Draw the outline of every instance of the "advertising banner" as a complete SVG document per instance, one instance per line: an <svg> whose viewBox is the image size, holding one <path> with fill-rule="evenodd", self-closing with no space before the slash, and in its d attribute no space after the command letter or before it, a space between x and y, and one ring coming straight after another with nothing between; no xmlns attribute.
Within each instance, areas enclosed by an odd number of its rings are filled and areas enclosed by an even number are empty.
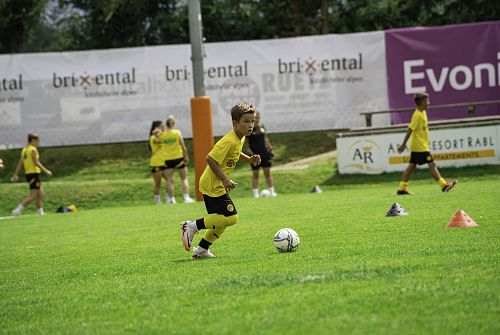
<svg viewBox="0 0 500 335"><path fill-rule="evenodd" d="M123 142L147 140L152 120L165 120L170 113L176 117L176 125L186 138L191 136L190 100L193 93L190 45L170 45L164 46L74 52L8 55L0 55L0 148L17 148L25 145L27 132L39 132L44 146ZM205 44L204 76L207 95L212 98L213 123L214 135L222 135L231 129L230 108L237 102L245 100L256 105L268 130L272 132L300 131L355 127L363 125L362 111L388 108L387 95L384 38L384 32L358 33L269 40ZM379 124L387 124L388 118L378 118Z"/></svg>
<svg viewBox="0 0 500 335"><path fill-rule="evenodd" d="M420 92L426 92L430 94L431 108L428 114L429 120L438 120L454 118L467 117L467 109L440 109L432 110L432 105L473 102L500 99L500 21L491 22L433 27L422 27L390 30L386 31L385 42L386 48L389 103L390 109L409 107L413 107L413 94ZM477 107L476 116L500 115L500 104ZM412 114L408 113L393 113L390 120L394 124L409 122Z"/></svg>
<svg viewBox="0 0 500 335"><path fill-rule="evenodd" d="M457 167L469 165L500 164L500 124L490 126L470 127L447 129L438 129L430 131L430 150L433 157L439 167ZM379 174L385 172L402 171L408 166L410 152L406 151L401 154L397 152L397 148L403 140L405 135L405 129L398 133L392 133L376 135L345 137L337 138L338 162L339 172L343 174L361 173L366 174ZM418 168L427 168L427 165L423 165Z"/></svg>

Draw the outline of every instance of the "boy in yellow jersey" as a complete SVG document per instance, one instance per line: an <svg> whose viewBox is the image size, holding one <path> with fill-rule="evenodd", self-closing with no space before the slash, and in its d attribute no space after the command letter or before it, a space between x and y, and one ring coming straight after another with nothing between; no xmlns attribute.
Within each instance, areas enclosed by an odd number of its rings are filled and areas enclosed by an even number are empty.
<svg viewBox="0 0 500 335"><path fill-rule="evenodd" d="M200 191L203 195L206 208L209 215L194 221L184 221L181 225L181 239L186 251L191 249L193 237L199 230L208 229L197 247L193 251L192 259L215 257L208 249L221 235L227 227L236 224L238 217L236 208L228 192L238 184L229 178L239 159L256 164L260 164L260 155L248 156L241 151L246 137L252 133L256 114L255 106L242 102L232 107L231 113L233 129L218 141L206 159L207 165L200 179L199 186Z"/></svg>
<svg viewBox="0 0 500 335"><path fill-rule="evenodd" d="M39 153L37 149L40 144L40 139L38 135L29 133L28 136L28 145L22 149L20 158L14 174L11 179L12 182L18 182L18 176L21 168L23 166L26 180L29 183L30 195L21 201L21 203L12 211L12 215L19 216L24 208L34 200L37 208L37 214L44 215L42 194L41 187L41 182L39 176L42 171L48 176L52 176L52 172L43 166L39 159Z"/></svg>
<svg viewBox="0 0 500 335"><path fill-rule="evenodd" d="M194 203L195 201L189 196L189 184L187 176L187 165L189 162L189 157L187 149L183 139L182 133L178 129L174 129L175 123L175 118L171 114L166 121L166 130L160 134L160 138L162 145L161 150L165 159L165 164L166 168L165 172L165 176L167 180L167 197L166 202L169 204L175 204L173 175L176 170L178 171L180 176L183 190L183 199L185 203Z"/></svg>
<svg viewBox="0 0 500 335"><path fill-rule="evenodd" d="M407 141L411 137L410 149L411 153L409 165L404 172L397 193L399 195L408 195L412 194L408 189L408 182L411 175L418 165L426 164L427 163L431 174L438 183L443 192L448 192L457 184L457 179L449 182L442 178L430 152L429 145L429 134L427 116L426 112L429 105L429 95L426 93L419 93L414 96L414 100L417 107L413 115L403 142L397 149L399 153L403 152L406 146Z"/></svg>

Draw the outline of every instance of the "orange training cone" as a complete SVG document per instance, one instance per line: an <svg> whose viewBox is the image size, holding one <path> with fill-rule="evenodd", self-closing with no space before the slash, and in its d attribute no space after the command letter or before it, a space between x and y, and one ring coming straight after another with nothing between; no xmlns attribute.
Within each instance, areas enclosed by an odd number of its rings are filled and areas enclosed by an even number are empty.
<svg viewBox="0 0 500 335"><path fill-rule="evenodd" d="M450 220L447 225L447 227L477 227L478 225L471 217L462 210L458 210Z"/></svg>

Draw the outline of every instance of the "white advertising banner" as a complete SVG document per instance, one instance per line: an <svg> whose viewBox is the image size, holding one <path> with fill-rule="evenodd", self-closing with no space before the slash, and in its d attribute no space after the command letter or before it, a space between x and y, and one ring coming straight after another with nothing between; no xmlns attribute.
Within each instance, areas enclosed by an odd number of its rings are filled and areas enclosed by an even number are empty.
<svg viewBox="0 0 500 335"><path fill-rule="evenodd" d="M456 167L470 165L500 164L500 125L448 129L438 129L430 131L430 150L439 167ZM338 161L338 169L341 174L361 173L366 174L377 174L385 172L402 171L406 168L409 162L409 150L399 154L397 148L405 137L405 132L374 135L343 137L337 138ZM427 165L422 165L421 168L427 168Z"/></svg>
<svg viewBox="0 0 500 335"><path fill-rule="evenodd" d="M191 65L191 50L189 45L170 45L166 46L56 53L0 55L0 148L15 148L25 146L27 132L39 132L44 146L123 142L146 140L152 120L165 120L170 113L178 119L176 125L186 137L191 137L190 99L193 95L193 77ZM213 123L214 135L222 135L231 129L230 109L236 102L244 100L254 104L262 114L262 120L270 132L300 131L355 127L363 126L364 119L358 113L368 110L382 110L388 108L384 37L384 32L305 37L285 39L205 44L204 76L207 95L212 98ZM389 115L377 119L378 125L388 124Z"/></svg>

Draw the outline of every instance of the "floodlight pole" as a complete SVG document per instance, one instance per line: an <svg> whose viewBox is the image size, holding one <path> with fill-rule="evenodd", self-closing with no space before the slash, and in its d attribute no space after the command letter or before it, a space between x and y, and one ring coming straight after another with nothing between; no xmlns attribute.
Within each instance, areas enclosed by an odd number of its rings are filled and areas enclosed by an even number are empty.
<svg viewBox="0 0 500 335"><path fill-rule="evenodd" d="M199 0L188 0L189 31L192 56L193 83L194 89L194 96L191 100L191 115L193 135L193 148L194 154L195 176L196 197L199 202L204 199L199 189L199 180L206 166L206 157L214 145L212 125L212 114L210 97L205 95L203 61L202 32L202 25L200 5Z"/></svg>

